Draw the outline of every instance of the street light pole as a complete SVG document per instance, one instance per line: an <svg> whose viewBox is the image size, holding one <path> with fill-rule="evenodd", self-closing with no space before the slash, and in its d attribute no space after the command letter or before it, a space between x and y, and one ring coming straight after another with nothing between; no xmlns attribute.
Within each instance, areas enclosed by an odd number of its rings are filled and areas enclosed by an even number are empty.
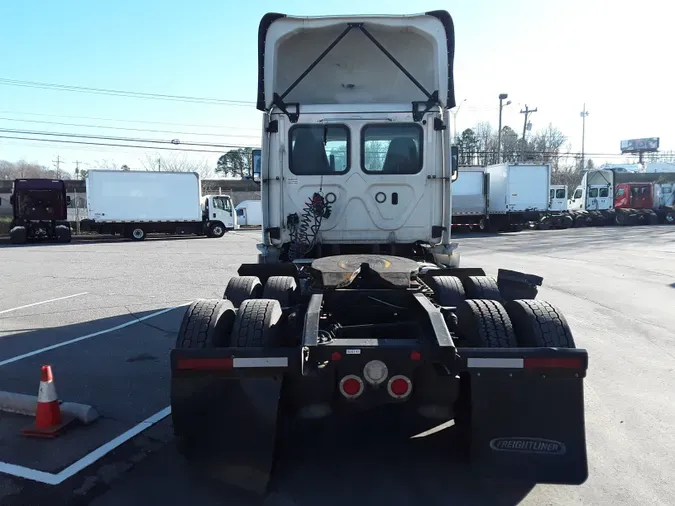
<svg viewBox="0 0 675 506"><path fill-rule="evenodd" d="M508 94L503 93L499 95L500 106L499 104L499 116L498 139L498 146L497 163L501 163L501 146L502 124L502 110L504 106L502 101L508 98ZM505 105L509 105L512 101L508 101Z"/></svg>
<svg viewBox="0 0 675 506"><path fill-rule="evenodd" d="M584 109L580 114L582 118L582 139L581 162L581 170L585 170L585 159L584 161L585 155L585 120L589 113L586 111L585 102L584 105Z"/></svg>

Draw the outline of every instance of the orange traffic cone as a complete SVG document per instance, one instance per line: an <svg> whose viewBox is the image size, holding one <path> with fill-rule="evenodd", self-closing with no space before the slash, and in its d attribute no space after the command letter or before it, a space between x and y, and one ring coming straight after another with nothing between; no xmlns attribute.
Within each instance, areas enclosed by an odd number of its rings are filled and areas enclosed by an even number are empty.
<svg viewBox="0 0 675 506"><path fill-rule="evenodd" d="M47 365L41 367L41 379L38 394L36 416L34 425L22 429L22 433L27 436L49 438L53 438L58 436L66 425L73 421L73 417L65 417L61 414L58 397L55 387L51 366Z"/></svg>

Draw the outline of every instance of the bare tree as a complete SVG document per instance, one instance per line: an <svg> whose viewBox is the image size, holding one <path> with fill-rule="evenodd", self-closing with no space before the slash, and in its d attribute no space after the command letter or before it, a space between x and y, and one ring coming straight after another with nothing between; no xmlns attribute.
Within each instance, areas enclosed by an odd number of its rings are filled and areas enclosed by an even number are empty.
<svg viewBox="0 0 675 506"><path fill-rule="evenodd" d="M201 179L213 177L213 171L206 159L196 160L189 157L184 153L180 154L162 155L164 154L147 155L141 162L142 167L147 171L193 172L198 173Z"/></svg>
<svg viewBox="0 0 675 506"><path fill-rule="evenodd" d="M24 160L20 160L14 163L4 160L0 160L0 179L29 178L59 178L64 180L68 180L72 178L71 174L61 169L57 175L55 170L36 163L30 163Z"/></svg>

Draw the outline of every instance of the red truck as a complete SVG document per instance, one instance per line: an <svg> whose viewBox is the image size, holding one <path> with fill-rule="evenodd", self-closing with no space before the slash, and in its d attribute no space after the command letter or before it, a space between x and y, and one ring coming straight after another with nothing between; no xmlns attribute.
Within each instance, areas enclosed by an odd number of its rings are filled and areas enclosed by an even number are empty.
<svg viewBox="0 0 675 506"><path fill-rule="evenodd" d="M662 223L675 224L675 183L631 182L633 183L620 183L615 186L615 193L614 208L629 210L627 214L623 213L617 214L617 224L629 224L630 219L638 222L653 224Z"/></svg>

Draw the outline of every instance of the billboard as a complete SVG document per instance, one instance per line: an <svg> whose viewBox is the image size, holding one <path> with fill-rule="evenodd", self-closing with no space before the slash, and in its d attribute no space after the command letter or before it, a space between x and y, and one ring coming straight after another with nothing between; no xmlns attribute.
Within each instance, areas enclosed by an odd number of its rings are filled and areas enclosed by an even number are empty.
<svg viewBox="0 0 675 506"><path fill-rule="evenodd" d="M644 138L640 139L621 140L621 153L627 153L650 152L658 151L659 145L659 138Z"/></svg>

